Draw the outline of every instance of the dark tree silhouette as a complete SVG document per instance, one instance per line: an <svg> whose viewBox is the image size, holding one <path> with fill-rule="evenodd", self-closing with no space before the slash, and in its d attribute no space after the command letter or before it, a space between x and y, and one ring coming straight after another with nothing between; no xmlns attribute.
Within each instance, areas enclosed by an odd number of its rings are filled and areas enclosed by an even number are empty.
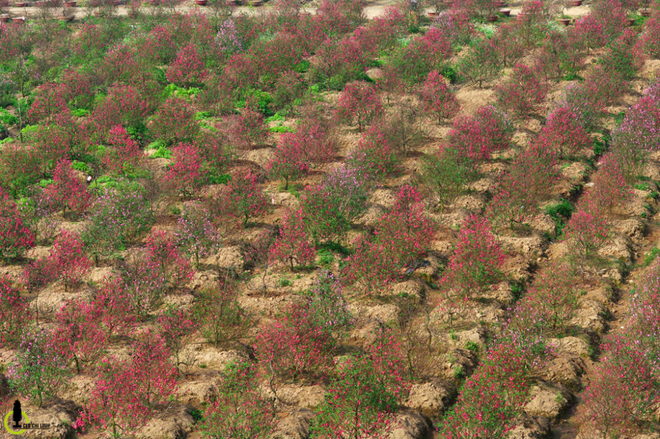
<svg viewBox="0 0 660 439"><path fill-rule="evenodd" d="M16 428L20 428L20 423L22 419L22 417L21 404L19 400L15 400L13 409L12 418L14 422L14 427Z"/></svg>

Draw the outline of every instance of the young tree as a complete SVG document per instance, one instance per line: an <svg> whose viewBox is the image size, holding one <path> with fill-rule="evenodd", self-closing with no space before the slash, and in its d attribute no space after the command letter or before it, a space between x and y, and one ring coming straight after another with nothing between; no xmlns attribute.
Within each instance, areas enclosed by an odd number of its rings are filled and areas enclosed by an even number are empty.
<svg viewBox="0 0 660 439"><path fill-rule="evenodd" d="M548 88L544 81L531 69L523 64L517 64L513 69L510 75L505 82L495 88L498 104L501 108L506 109L520 118L524 119L539 112L542 104L546 96Z"/></svg>
<svg viewBox="0 0 660 439"><path fill-rule="evenodd" d="M27 327L32 318L28 302L22 295L22 290L14 286L12 281L5 275L0 278L0 323L0 347L17 347L20 342L22 333Z"/></svg>
<svg viewBox="0 0 660 439"><path fill-rule="evenodd" d="M501 66L498 62L496 53L493 47L489 44L487 40L480 40L473 45L467 55L461 59L458 65L458 69L461 76L466 78L471 82L478 85L479 89L483 87L483 83L490 81L496 78L501 70Z"/></svg>
<svg viewBox="0 0 660 439"><path fill-rule="evenodd" d="M445 145L440 147L436 153L431 155L423 156L421 177L424 184L435 196L438 202L437 205L441 211L457 197L465 191L465 185L476 178L473 161L467 157L461 158L457 150L454 148Z"/></svg>
<svg viewBox="0 0 660 439"><path fill-rule="evenodd" d="M313 264L316 256L316 252L310 241L308 233L305 226L303 210L299 209L295 211L287 210L285 213L279 228L279 235L270 251L269 259L273 261L277 261L290 264L290 269L293 270L295 261L297 265L309 265Z"/></svg>
<svg viewBox="0 0 660 439"><path fill-rule="evenodd" d="M57 278L61 279L64 283L65 291L79 283L81 279L91 267L92 263L85 255L84 249L84 245L79 235L64 230L56 239L52 250L48 258L48 264L53 267L53 272L57 274Z"/></svg>
<svg viewBox="0 0 660 439"><path fill-rule="evenodd" d="M285 133L281 137L276 149L274 158L265 166L271 177L284 179L284 190L288 190L289 180L294 180L306 175L309 171L309 164L305 157L306 153L304 146L298 135L290 133Z"/></svg>
<svg viewBox="0 0 660 439"><path fill-rule="evenodd" d="M4 259L20 256L22 253L35 245L35 235L26 225L20 213L16 204L2 188L0 188L0 257Z"/></svg>
<svg viewBox="0 0 660 439"><path fill-rule="evenodd" d="M555 152L542 144L535 143L528 149L517 156L509 172L500 176L497 186L494 192L493 199L488 208L487 215L499 223L508 223L509 227L513 228L514 224L522 224L529 216L538 213L538 203L553 197L553 188L560 180L560 172Z"/></svg>
<svg viewBox="0 0 660 439"><path fill-rule="evenodd" d="M58 352L65 358L75 363L75 369L78 374L85 368L89 366L93 368L104 353L108 340L108 334L97 324L103 314L103 309L97 307L95 303L89 303L76 298L65 303L55 316L58 325L54 332Z"/></svg>
<svg viewBox="0 0 660 439"><path fill-rule="evenodd" d="M496 238L491 231L490 225L487 219L472 214L462 225L459 235L459 241L449 262L441 282L447 289L452 289L464 297L469 297L478 294L502 279L501 267L504 261L504 255Z"/></svg>
<svg viewBox="0 0 660 439"><path fill-rule="evenodd" d="M186 46L182 47L171 64L169 66L166 75L168 81L183 87L195 86L204 82L208 74L206 67L199 54L195 45L191 42Z"/></svg>
<svg viewBox="0 0 660 439"><path fill-rule="evenodd" d="M444 119L449 119L455 116L459 110L459 105L457 100L453 93L451 93L447 86L443 77L437 70L433 70L429 74L420 93L420 97L424 103L424 110L433 113L437 116L439 124Z"/></svg>
<svg viewBox="0 0 660 439"><path fill-rule="evenodd" d="M241 168L233 172L232 179L228 185L228 190L225 195L224 200L224 207L226 214L242 219L243 226L246 226L250 218L264 214L267 209L268 203L257 182L257 176L253 174L249 169Z"/></svg>
<svg viewBox="0 0 660 439"><path fill-rule="evenodd" d="M512 123L504 112L492 106L486 106L480 108L474 116L462 116L455 120L452 129L448 135L448 142L449 146L456 149L460 159L482 160L490 158L492 153L508 148L514 132Z"/></svg>
<svg viewBox="0 0 660 439"><path fill-rule="evenodd" d="M363 127L371 121L376 116L382 114L383 110L381 102L374 87L364 82L355 81L347 84L340 96L336 112L337 118L351 123L355 122L358 126L358 130L362 132Z"/></svg>
<svg viewBox="0 0 660 439"><path fill-rule="evenodd" d="M57 351L53 334L47 330L38 328L26 328L22 336L21 343L16 354L16 360L7 368L9 385L13 392L25 398L36 400L36 404L41 407L46 400L55 397L67 384L70 374L66 359Z"/></svg>
<svg viewBox="0 0 660 439"><path fill-rule="evenodd" d="M194 140L199 132L199 126L195 119L196 113L192 105L180 98L172 97L165 102L159 109L153 117L150 125L150 129L154 135L168 144L173 144L177 142L190 142Z"/></svg>
<svg viewBox="0 0 660 439"><path fill-rule="evenodd" d="M180 366L184 364L188 366L192 366L181 358L181 352L186 345L190 342L194 333L198 327L198 322L194 313L190 310L178 309L170 306L159 315L156 322L159 327L159 333L171 355L174 356L174 364L178 371L181 372Z"/></svg>
<svg viewBox="0 0 660 439"><path fill-rule="evenodd" d="M185 198L189 198L201 187L205 180L206 171L202 165L202 159L197 148L194 145L181 143L173 149L173 162L169 167L163 178L166 186L171 190L175 190Z"/></svg>
<svg viewBox="0 0 660 439"><path fill-rule="evenodd" d="M220 234L212 223L210 211L199 202L188 202L184 204L184 208L178 222L178 226L175 232L176 243L182 250L195 258L195 264L199 266L199 258L208 256L218 249L221 245L221 238Z"/></svg>
<svg viewBox="0 0 660 439"><path fill-rule="evenodd" d="M214 437L241 437L259 439L265 439L271 435L276 423L276 413L273 400L265 398L258 385L260 376L256 373L256 368L246 361L232 363L223 371L221 383L218 388L220 395L215 401L207 406L204 413L204 422L199 426L203 434Z"/></svg>
<svg viewBox="0 0 660 439"><path fill-rule="evenodd" d="M202 290L193 306L193 313L200 326L200 332L206 341L217 347L225 346L230 347L241 344L241 340L253 321L248 313L238 303L236 290L228 278L219 280L219 286Z"/></svg>
<svg viewBox="0 0 660 439"><path fill-rule="evenodd" d="M91 197L83 183L79 181L71 166L71 162L67 160L59 160L53 172L53 183L44 190L43 195L46 201L53 210L62 210L65 218L68 209L77 216L82 214L91 204Z"/></svg>
<svg viewBox="0 0 660 439"><path fill-rule="evenodd" d="M111 429L113 434L134 432L152 416L155 405L162 402L175 391L177 374L175 368L168 362L169 352L162 338L156 334L148 331L138 335L138 339L132 347L130 360L122 361L112 358L102 358L96 384L76 423L77 427L93 426L97 428Z"/></svg>

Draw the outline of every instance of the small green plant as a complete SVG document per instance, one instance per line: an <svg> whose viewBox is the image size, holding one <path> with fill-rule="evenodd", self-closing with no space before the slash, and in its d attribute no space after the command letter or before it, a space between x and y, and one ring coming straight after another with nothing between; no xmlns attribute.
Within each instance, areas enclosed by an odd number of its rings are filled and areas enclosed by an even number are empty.
<svg viewBox="0 0 660 439"><path fill-rule="evenodd" d="M199 367L203 369L206 369L208 366L205 364L199 364Z"/></svg>
<svg viewBox="0 0 660 439"><path fill-rule="evenodd" d="M454 333L456 332L453 330L450 331L450 336L451 340L455 341L458 340L458 335Z"/></svg>
<svg viewBox="0 0 660 439"><path fill-rule="evenodd" d="M74 160L72 163L72 168L81 172L88 173L89 175L90 171L86 163L79 161Z"/></svg>
<svg viewBox="0 0 660 439"><path fill-rule="evenodd" d="M203 421L204 418L201 410L194 408L193 408L189 410L189 412L193 419L194 423L199 423L197 422Z"/></svg>
<svg viewBox="0 0 660 439"><path fill-rule="evenodd" d="M204 120L212 117L212 113L207 111L199 111L201 112L197 112L195 118L197 120Z"/></svg>
<svg viewBox="0 0 660 439"><path fill-rule="evenodd" d="M659 253L660 255L660 249L657 247L653 247L644 257L644 266L649 266L657 257Z"/></svg>
<svg viewBox="0 0 660 439"><path fill-rule="evenodd" d="M285 121L285 117L279 112L278 112L271 116L265 119L266 122L281 122Z"/></svg>
<svg viewBox="0 0 660 439"><path fill-rule="evenodd" d="M82 108L78 108L72 111L72 115L76 117L84 117L88 116L89 112L88 110Z"/></svg>
<svg viewBox="0 0 660 439"><path fill-rule="evenodd" d="M555 222L555 233L557 237L561 236L563 232L563 229L566 223L570 218L575 208L568 200L563 199L557 204L553 205L546 208L546 212Z"/></svg>
<svg viewBox="0 0 660 439"><path fill-rule="evenodd" d="M177 206L171 206L169 209L170 213L177 216L181 214L181 209Z"/></svg>
<svg viewBox="0 0 660 439"><path fill-rule="evenodd" d="M270 133L271 132L278 133L292 133L296 131L294 128L281 125L281 121L278 125L269 128Z"/></svg>
<svg viewBox="0 0 660 439"><path fill-rule="evenodd" d="M460 364L453 369L453 375L455 379L460 380L464 378L465 378L465 373L464 369Z"/></svg>
<svg viewBox="0 0 660 439"><path fill-rule="evenodd" d="M166 147L162 147L157 150L157 152L151 157L156 158L164 158L168 159L172 157L172 151Z"/></svg>
<svg viewBox="0 0 660 439"><path fill-rule="evenodd" d="M465 346L467 350L473 351L474 352L478 352L479 350L479 345L475 342L471 341L467 341Z"/></svg>
<svg viewBox="0 0 660 439"><path fill-rule="evenodd" d="M318 252L319 258L319 263L322 265L327 265L331 264L334 260L334 256L331 252L326 249L323 249Z"/></svg>
<svg viewBox="0 0 660 439"><path fill-rule="evenodd" d="M286 287L291 285L291 281L285 278L281 278L279 281L279 285L282 287Z"/></svg>

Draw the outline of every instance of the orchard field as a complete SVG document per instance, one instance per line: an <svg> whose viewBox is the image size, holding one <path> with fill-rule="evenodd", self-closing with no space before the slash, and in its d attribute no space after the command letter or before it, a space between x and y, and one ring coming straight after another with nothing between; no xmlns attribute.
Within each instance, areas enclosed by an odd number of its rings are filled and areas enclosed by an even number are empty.
<svg viewBox="0 0 660 439"><path fill-rule="evenodd" d="M162 438L487 439L499 438L660 439L660 216L660 3L647 0L529 1L508 5L488 0L431 0L412 10L409 1L365 3L361 0L271 0L261 6L210 0L204 6L169 0L115 2L94 0L67 7L55 0L18 7L0 3L0 77L0 414L8 416L17 398L31 423L50 424L48 429L24 431L23 438ZM2 428L2 438L20 430Z"/></svg>

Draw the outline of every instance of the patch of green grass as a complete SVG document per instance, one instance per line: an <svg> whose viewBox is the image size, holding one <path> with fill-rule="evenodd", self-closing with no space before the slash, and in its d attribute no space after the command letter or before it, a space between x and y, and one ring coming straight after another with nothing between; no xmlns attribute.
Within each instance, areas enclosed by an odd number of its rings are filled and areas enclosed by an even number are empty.
<svg viewBox="0 0 660 439"><path fill-rule="evenodd" d="M212 174L208 177L210 185L211 184L227 184L230 180L231 182L231 175L227 174Z"/></svg>
<svg viewBox="0 0 660 439"><path fill-rule="evenodd" d="M479 345L476 343L472 341L467 341L465 347L466 349L474 352L478 352L479 350Z"/></svg>
<svg viewBox="0 0 660 439"><path fill-rule="evenodd" d="M555 232L557 238L562 235L565 224L570 218L575 208L571 203L567 200L562 199L559 203L551 206L546 207L546 212L555 222Z"/></svg>
<svg viewBox="0 0 660 439"><path fill-rule="evenodd" d="M291 281L285 278L281 278L279 281L279 283L280 287L284 287L289 286L291 285Z"/></svg>
<svg viewBox="0 0 660 439"><path fill-rule="evenodd" d="M323 249L318 252L319 257L319 261L321 265L326 265L326 266L330 264L334 261L334 254L326 249Z"/></svg>
<svg viewBox="0 0 660 439"><path fill-rule="evenodd" d="M332 241L328 241L317 246L318 251L324 249L337 253L341 254L343 256L348 256L353 253L351 250L339 243Z"/></svg>
<svg viewBox="0 0 660 439"><path fill-rule="evenodd" d="M72 163L72 168L82 172L87 173L89 174L90 172L89 168L86 163L80 161L74 160Z"/></svg>
<svg viewBox="0 0 660 439"><path fill-rule="evenodd" d="M266 122L281 122L285 121L285 117L280 113L282 112L278 112L273 115L265 119Z"/></svg>
<svg viewBox="0 0 660 439"><path fill-rule="evenodd" d="M78 117L86 117L89 113L89 111L83 108L77 108L72 111L73 116Z"/></svg>
<svg viewBox="0 0 660 439"><path fill-rule="evenodd" d="M644 266L649 266L657 257L659 253L660 255L660 249L657 247L653 247L644 257Z"/></svg>
<svg viewBox="0 0 660 439"><path fill-rule="evenodd" d="M12 115L8 110L4 109L0 109L0 122L5 125L9 126L13 125L18 124L19 120L16 116Z"/></svg>
<svg viewBox="0 0 660 439"><path fill-rule="evenodd" d="M279 133L292 133L296 131L295 129L291 127L283 126L281 124L273 127L270 127L269 130L270 132Z"/></svg>
<svg viewBox="0 0 660 439"><path fill-rule="evenodd" d="M156 158L164 158L168 159L172 157L172 151L166 147L162 147L157 150L157 152L151 157Z"/></svg>

